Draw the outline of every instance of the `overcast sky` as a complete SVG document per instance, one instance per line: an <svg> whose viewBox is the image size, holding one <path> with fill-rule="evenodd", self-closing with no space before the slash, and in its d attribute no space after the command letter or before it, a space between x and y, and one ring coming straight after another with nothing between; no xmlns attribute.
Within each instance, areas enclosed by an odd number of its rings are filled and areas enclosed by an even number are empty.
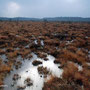
<svg viewBox="0 0 90 90"><path fill-rule="evenodd" d="M70 16L75 17L90 17L90 0L0 0L0 17L33 17L37 18L48 17L62 17L60 16L66 17Z"/></svg>

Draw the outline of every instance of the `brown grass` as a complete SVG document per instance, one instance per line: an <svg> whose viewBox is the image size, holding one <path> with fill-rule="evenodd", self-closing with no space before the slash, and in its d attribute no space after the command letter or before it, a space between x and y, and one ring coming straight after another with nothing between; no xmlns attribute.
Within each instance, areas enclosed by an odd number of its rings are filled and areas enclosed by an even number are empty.
<svg viewBox="0 0 90 90"><path fill-rule="evenodd" d="M11 21L13 22L7 21L3 21L1 22L0 23L0 54L6 53L5 54L7 55L8 59L7 65L2 65L3 61L1 59L0 62L0 83L3 83L3 79L5 78L5 74L10 71L12 66L16 64L13 63L17 63L16 57L21 54L23 58L30 58L27 56L31 53L29 52L42 52L47 53L54 56L59 63L63 66L64 71L62 80L54 78L54 79L50 81L50 84L46 84L44 90L72 90L75 88L76 90L80 90L79 88L77 89L77 85L76 85L72 88L67 85L65 85L61 87L59 84L61 84L61 80L63 82L65 76L66 81L63 83L67 82L72 83L74 82L74 84L78 82L83 82L83 84L85 88L85 90L89 90L90 75L89 71L90 67L85 64L90 61L88 57L87 59L88 53L88 52L90 49L90 24L88 23L77 23L53 22L37 22L27 21L17 22ZM78 73L77 67L73 64L76 63L77 63L83 66L83 71L79 71ZM41 49L40 40L44 40L44 42L45 46L42 48ZM36 47L33 43L36 38L39 43ZM74 41L69 43L71 44L66 45L66 41L68 41L69 40L73 40ZM42 54L40 54L41 59L42 58L46 58L46 56ZM24 48L29 44L30 44L29 48ZM15 48L19 48L21 50L15 50ZM71 61L75 63L67 63ZM6 50L4 53L3 49L7 49ZM79 51L78 48L81 48ZM85 50L87 49L88 51Z"/></svg>
<svg viewBox="0 0 90 90"><path fill-rule="evenodd" d="M18 52L17 49L16 51L8 53L8 58L15 58L17 56Z"/></svg>
<svg viewBox="0 0 90 90"><path fill-rule="evenodd" d="M11 68L6 65L1 65L0 68L0 73L6 72L10 72Z"/></svg>
<svg viewBox="0 0 90 90"><path fill-rule="evenodd" d="M67 63L67 65L68 66L64 67L64 71L62 76L64 77L62 78L68 79L70 79L68 78L72 79L74 75L78 70L78 68L73 64L75 63Z"/></svg>

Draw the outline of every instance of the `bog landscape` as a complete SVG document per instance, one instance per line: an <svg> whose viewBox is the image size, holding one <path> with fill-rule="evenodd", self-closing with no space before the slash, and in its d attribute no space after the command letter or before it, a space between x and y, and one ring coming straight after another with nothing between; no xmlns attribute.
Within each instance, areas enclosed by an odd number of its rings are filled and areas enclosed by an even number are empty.
<svg viewBox="0 0 90 90"><path fill-rule="evenodd" d="M11 21L7 20L9 21L0 21L0 90L90 90L90 23L86 22L62 22L54 21L56 22L44 20L45 21Z"/></svg>
<svg viewBox="0 0 90 90"><path fill-rule="evenodd" d="M90 90L90 0L0 0L0 90Z"/></svg>

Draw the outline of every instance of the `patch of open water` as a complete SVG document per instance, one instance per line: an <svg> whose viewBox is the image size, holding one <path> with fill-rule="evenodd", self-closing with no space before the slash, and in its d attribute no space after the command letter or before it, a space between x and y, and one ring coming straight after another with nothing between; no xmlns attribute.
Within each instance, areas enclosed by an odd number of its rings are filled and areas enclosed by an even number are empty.
<svg viewBox="0 0 90 90"><path fill-rule="evenodd" d="M19 56L17 59L22 61L22 65L21 68L17 69L19 70L14 69L5 79L4 81L5 85L9 86L7 87L5 87L4 90L18 90L17 88L18 86L22 87L26 85L25 84L24 81L28 78L30 78L33 84L33 85L29 87L28 85L24 90L42 90L43 86L44 86L44 82L46 82L49 78L50 80L50 75L49 75L45 78L44 78L43 74L41 78L41 76L38 72L38 69L36 69L40 66L46 67L51 73L51 75L61 78L61 76L63 72L63 70L58 68L58 64L54 64L54 62L52 62L56 59L52 56L51 55L47 55L48 61L44 61L43 59L39 58L38 58L36 54L32 53L32 57L33 56L30 60L26 59L28 60L22 60L22 57ZM42 64L37 66L33 66L32 63L34 60L37 60L42 62ZM16 74L20 75L21 78L16 81L13 81L12 79L14 74Z"/></svg>

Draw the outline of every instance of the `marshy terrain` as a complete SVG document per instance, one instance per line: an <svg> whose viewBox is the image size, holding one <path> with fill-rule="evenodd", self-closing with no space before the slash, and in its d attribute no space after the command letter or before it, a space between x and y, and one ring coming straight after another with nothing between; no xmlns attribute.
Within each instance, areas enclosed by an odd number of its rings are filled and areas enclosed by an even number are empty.
<svg viewBox="0 0 90 90"><path fill-rule="evenodd" d="M0 21L0 90L90 90L90 23L86 23L62 22L48 22L46 21L42 22L22 21Z"/></svg>

